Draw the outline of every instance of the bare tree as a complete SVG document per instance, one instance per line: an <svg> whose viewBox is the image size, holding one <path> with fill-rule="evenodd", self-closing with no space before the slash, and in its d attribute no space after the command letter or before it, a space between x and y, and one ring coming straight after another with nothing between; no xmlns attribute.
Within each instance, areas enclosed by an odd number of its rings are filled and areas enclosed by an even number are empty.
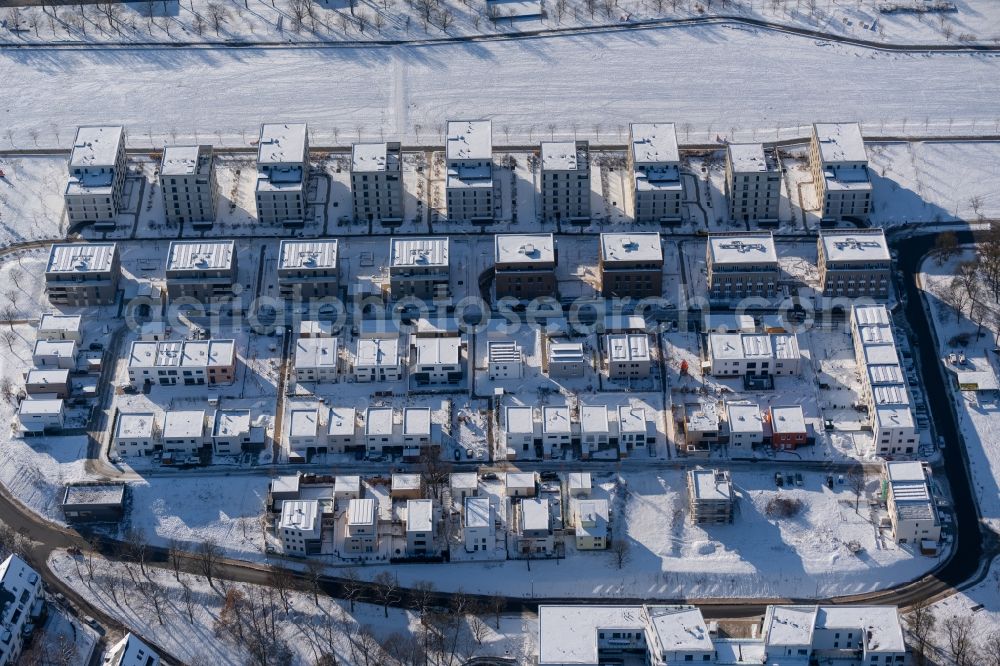
<svg viewBox="0 0 1000 666"><path fill-rule="evenodd" d="M319 606L319 602L318 597L322 590L322 585L324 570L323 564L313 559L309 559L306 564L306 569L304 573L307 586L313 597L314 605Z"/></svg>
<svg viewBox="0 0 1000 666"><path fill-rule="evenodd" d="M377 574L373 580L376 586L375 594L378 600L382 603L385 617L388 618L388 605L394 602L398 602L400 598L398 581L392 573L384 571Z"/></svg>
<svg viewBox="0 0 1000 666"><path fill-rule="evenodd" d="M182 557L184 552L182 542L177 539L171 538L168 543L168 560L173 571L176 580L180 580L179 577Z"/></svg>
<svg viewBox="0 0 1000 666"><path fill-rule="evenodd" d="M1000 666L1000 630L994 629L987 633L980 643L977 652L983 666Z"/></svg>
<svg viewBox="0 0 1000 666"><path fill-rule="evenodd" d="M911 607L903 616L905 622L914 644L914 650L917 657L919 666L923 666L926 659L926 650L937 621L932 608L926 601L921 601Z"/></svg>
<svg viewBox="0 0 1000 666"><path fill-rule="evenodd" d="M623 568L630 560L630 543L625 537L619 537L614 540L611 545L611 551L614 562L619 570Z"/></svg>
<svg viewBox="0 0 1000 666"><path fill-rule="evenodd" d="M973 619L971 615L949 617L943 624L947 643L947 650L954 666L972 666L973 664L975 650L973 633L974 629Z"/></svg>
<svg viewBox="0 0 1000 666"><path fill-rule="evenodd" d="M0 397L8 403L12 401L14 396L14 390L12 381L7 377L2 377L0 380ZM10 332L4 331L5 334Z"/></svg>
<svg viewBox="0 0 1000 666"><path fill-rule="evenodd" d="M182 583L182 601L183 601L191 624L194 624L194 610L195 606L193 597L193 593L191 589L186 583Z"/></svg>
<svg viewBox="0 0 1000 666"><path fill-rule="evenodd" d="M7 344L10 352L13 353L13 345L18 337L16 333L12 330L5 330L2 334L3 341Z"/></svg>
<svg viewBox="0 0 1000 666"><path fill-rule="evenodd" d="M212 2L208 4L207 11L210 23L216 35L219 36L223 23L225 23L229 16L228 10L221 4L217 2Z"/></svg>
<svg viewBox="0 0 1000 666"><path fill-rule="evenodd" d="M859 466L852 468L847 477L848 485L855 495L855 511L859 514L860 499L865 490L866 484L865 471Z"/></svg>
<svg viewBox="0 0 1000 666"><path fill-rule="evenodd" d="M213 577L216 571L218 561L221 557L221 549L214 540L208 539L200 544L197 551L199 568L201 572L207 580L210 586L214 589Z"/></svg>
<svg viewBox="0 0 1000 666"><path fill-rule="evenodd" d="M487 601L487 606L494 618L495 627L499 632L501 617L507 606L507 599L503 596L498 594L490 597Z"/></svg>
<svg viewBox="0 0 1000 666"><path fill-rule="evenodd" d="M473 614L469 616L468 622L470 632L477 644L481 646L486 637L489 635L490 630L488 624L478 615Z"/></svg>
<svg viewBox="0 0 1000 666"><path fill-rule="evenodd" d="M125 535L125 543L128 555L131 559L139 564L141 573L146 574L145 565L147 556L148 542L143 528L130 528Z"/></svg>
<svg viewBox="0 0 1000 666"><path fill-rule="evenodd" d="M280 566L272 566L268 573L268 577L269 585L277 591L281 600L285 612L289 612L289 592L293 585L293 576L289 570Z"/></svg>
<svg viewBox="0 0 1000 666"><path fill-rule="evenodd" d="M354 569L348 569L341 583L341 593L343 598L349 601L351 614L355 613L355 602L360 599L365 588Z"/></svg>

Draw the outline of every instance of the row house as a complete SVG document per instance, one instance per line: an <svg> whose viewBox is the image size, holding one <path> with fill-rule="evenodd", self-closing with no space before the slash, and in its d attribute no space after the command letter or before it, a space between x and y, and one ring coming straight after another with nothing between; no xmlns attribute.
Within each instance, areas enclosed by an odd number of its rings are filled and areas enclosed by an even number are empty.
<svg viewBox="0 0 1000 666"><path fill-rule="evenodd" d="M797 335L793 333L710 333L708 337L708 355L707 368L711 375L719 377L734 376L791 376L800 374L801 358Z"/></svg>
<svg viewBox="0 0 1000 666"><path fill-rule="evenodd" d="M171 341L133 341L128 356L129 383L137 389L146 384L155 384L163 386L182 385L218 385L234 383L236 372L236 361L235 340L212 339L206 340Z"/></svg>
<svg viewBox="0 0 1000 666"><path fill-rule="evenodd" d="M412 338L413 359L410 373L417 385L454 385L460 383L464 376L464 365L462 357L462 340L460 336L431 338L417 337Z"/></svg>
<svg viewBox="0 0 1000 666"><path fill-rule="evenodd" d="M400 454L408 458L417 458L432 444L431 433L432 418L430 409L413 407L400 410L400 421L396 421L397 410L389 407L370 407L365 410L364 423L365 448L370 455L393 454Z"/></svg>
<svg viewBox="0 0 1000 666"><path fill-rule="evenodd" d="M358 382L374 382L401 381L403 373L403 364L400 356L398 336L390 338L361 338L357 339L353 370L353 375Z"/></svg>
<svg viewBox="0 0 1000 666"><path fill-rule="evenodd" d="M637 333L623 334L610 334L605 336L607 371L609 379L642 379L650 377L653 365L652 355L649 346L648 336L644 333Z"/></svg>

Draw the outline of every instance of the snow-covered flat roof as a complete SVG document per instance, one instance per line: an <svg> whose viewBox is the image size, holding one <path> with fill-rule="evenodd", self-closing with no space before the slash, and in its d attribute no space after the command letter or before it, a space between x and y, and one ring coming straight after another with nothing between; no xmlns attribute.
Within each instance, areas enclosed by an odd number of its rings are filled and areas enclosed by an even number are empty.
<svg viewBox="0 0 1000 666"><path fill-rule="evenodd" d="M62 413L64 406L64 400L60 398L44 397L53 395L47 392L34 397L30 396L22 400L19 406L18 413L21 415L44 416L54 416Z"/></svg>
<svg viewBox="0 0 1000 666"><path fill-rule="evenodd" d="M522 530L547 530L550 526L550 520L549 501L545 498L526 498L521 501L522 525Z"/></svg>
<svg viewBox="0 0 1000 666"><path fill-rule="evenodd" d="M408 407L403 410L403 435L429 436L431 431L431 410L428 408Z"/></svg>
<svg viewBox="0 0 1000 666"><path fill-rule="evenodd" d="M97 484L71 485L66 487L63 499L63 503L67 505L92 504L120 504L124 501L125 489L125 484Z"/></svg>
<svg viewBox="0 0 1000 666"><path fill-rule="evenodd" d="M771 425L773 433L807 433L804 415L801 406L795 405L790 406L773 406L770 408L771 416Z"/></svg>
<svg viewBox="0 0 1000 666"><path fill-rule="evenodd" d="M442 338L417 338L413 341L416 352L416 364L421 365L454 365L459 364L461 343L461 337L446 337Z"/></svg>
<svg viewBox="0 0 1000 666"><path fill-rule="evenodd" d="M122 439L151 438L153 434L155 422L155 417L153 412L123 412L118 415L115 437L116 440Z"/></svg>
<svg viewBox="0 0 1000 666"><path fill-rule="evenodd" d="M25 384L30 385L43 384L50 384L61 385L69 382L69 369L43 369L33 368L28 371L25 380Z"/></svg>
<svg viewBox="0 0 1000 666"><path fill-rule="evenodd" d="M845 605L843 606L820 606L816 615L816 627L827 631L841 629L860 629L860 634L864 639L867 652L870 655L881 652L901 653L907 651L898 610L895 606L886 605L882 606L868 605L857 606Z"/></svg>
<svg viewBox="0 0 1000 666"><path fill-rule="evenodd" d="M185 438L195 438L202 437L204 433L205 415L205 410L169 410L165 412L162 434L164 439Z"/></svg>
<svg viewBox="0 0 1000 666"><path fill-rule="evenodd" d="M589 490L592 486L591 472L571 472L568 476L567 484L570 489L584 489Z"/></svg>
<svg viewBox="0 0 1000 666"><path fill-rule="evenodd" d="M505 475L505 486L508 488L517 488L522 489L526 488L533 489L535 486L535 472L507 472Z"/></svg>
<svg viewBox="0 0 1000 666"><path fill-rule="evenodd" d="M350 499L348 506L348 525L359 526L367 526L372 525L375 521L375 500L371 498L363 499Z"/></svg>
<svg viewBox="0 0 1000 666"><path fill-rule="evenodd" d="M519 363L522 359L520 347L514 342L494 340L488 342L488 358L490 363Z"/></svg>
<svg viewBox="0 0 1000 666"><path fill-rule="evenodd" d="M587 166L586 162L587 158L586 143L582 143L582 150L578 150L577 142L569 141L550 141L541 143L540 152L543 171L571 171L584 170Z"/></svg>
<svg viewBox="0 0 1000 666"><path fill-rule="evenodd" d="M433 500L427 499L411 500L407 500L407 511L406 528L407 532L431 532L433 527Z"/></svg>
<svg viewBox="0 0 1000 666"><path fill-rule="evenodd" d="M64 273L82 274L107 272L111 270L117 251L117 245L113 243L58 243L51 246L46 272L55 274Z"/></svg>
<svg viewBox="0 0 1000 666"><path fill-rule="evenodd" d="M289 411L289 437L315 437L318 432L319 413L317 408L313 407L309 408L294 408Z"/></svg>
<svg viewBox="0 0 1000 666"><path fill-rule="evenodd" d="M474 490L478 488L478 475L474 472L458 472L454 473L451 473L449 479L449 484L452 489L461 489L465 490L472 489Z"/></svg>
<svg viewBox="0 0 1000 666"><path fill-rule="evenodd" d="M542 412L543 417L542 422L543 433L550 434L567 434L571 432L570 412L568 407L546 406Z"/></svg>
<svg viewBox="0 0 1000 666"><path fill-rule="evenodd" d="M300 165L306 161L307 124L301 123L273 123L262 125L259 137L258 152L258 164L293 164Z"/></svg>
<svg viewBox="0 0 1000 666"><path fill-rule="evenodd" d="M555 244L553 234L543 234L495 234L495 262L506 264L526 264L555 263Z"/></svg>
<svg viewBox="0 0 1000 666"><path fill-rule="evenodd" d="M355 432L356 409L352 407L332 407L329 413L329 427L328 434L332 436L353 436Z"/></svg>
<svg viewBox="0 0 1000 666"><path fill-rule="evenodd" d="M728 265L772 263L777 265L777 256L773 236L769 231L765 233L710 234L708 243L714 265Z"/></svg>
<svg viewBox="0 0 1000 666"><path fill-rule="evenodd" d="M756 403L731 402L727 404L727 416L730 432L751 433L763 433L763 420L760 408Z"/></svg>
<svg viewBox="0 0 1000 666"><path fill-rule="evenodd" d="M685 404L685 422L687 430L695 432L718 432L720 419L716 403L712 402L695 402Z"/></svg>
<svg viewBox="0 0 1000 666"><path fill-rule="evenodd" d="M651 358L647 334L609 334L606 338L606 344L609 361L616 363L637 362L649 361Z"/></svg>
<svg viewBox="0 0 1000 666"><path fill-rule="evenodd" d="M894 384L882 384L872 385L871 389L873 400L876 405L909 405L909 394L905 384L899 383Z"/></svg>
<svg viewBox="0 0 1000 666"><path fill-rule="evenodd" d="M634 163L641 164L676 163L680 160L676 133L674 123L632 123L630 129L631 149Z"/></svg>
<svg viewBox="0 0 1000 666"><path fill-rule="evenodd" d="M187 145L173 145L164 147L160 168L160 176L175 176L192 175L198 172L199 160L203 154L207 157L211 155L211 146Z"/></svg>
<svg viewBox="0 0 1000 666"><path fill-rule="evenodd" d="M660 239L660 234L655 232L637 232L635 233L602 233L600 237L601 257L605 263L618 261L637 262L655 262L664 260Z"/></svg>
<svg viewBox="0 0 1000 666"><path fill-rule="evenodd" d="M294 362L296 368L337 368L339 342L338 338L324 337L322 338L299 338L296 343Z"/></svg>
<svg viewBox="0 0 1000 666"><path fill-rule="evenodd" d="M318 522L320 513L318 500L297 499L295 500L285 500L282 504L281 515L279 523L279 529L292 529L305 532L312 532L318 530Z"/></svg>
<svg viewBox="0 0 1000 666"><path fill-rule="evenodd" d="M365 413L365 434L371 436L378 436L391 435L393 431L393 409L389 407L368 407Z"/></svg>
<svg viewBox="0 0 1000 666"><path fill-rule="evenodd" d="M88 168L93 167L111 167L115 165L121 142L124 136L124 128L118 124L111 126L82 126L78 128L70 159L70 167Z"/></svg>
<svg viewBox="0 0 1000 666"><path fill-rule="evenodd" d="M420 474L408 473L394 473L391 477L391 491L406 490L420 490L422 486L422 479Z"/></svg>
<svg viewBox="0 0 1000 666"><path fill-rule="evenodd" d="M583 666L596 666L600 663L598 651L598 632L617 630L645 632L647 615L641 606L615 606L593 605L559 606L541 605L538 609L538 666L573 664Z"/></svg>
<svg viewBox="0 0 1000 666"><path fill-rule="evenodd" d="M278 268L288 270L324 270L337 268L339 245L337 239L316 239L307 241L289 240L284 240L280 243Z"/></svg>
<svg viewBox="0 0 1000 666"><path fill-rule="evenodd" d="M238 437L250 432L251 426L251 413L249 409L220 409L215 412L212 431L213 437Z"/></svg>
<svg viewBox="0 0 1000 666"><path fill-rule="evenodd" d="M734 173L761 173L775 170L775 164L767 159L763 144L753 143L749 144L728 144L727 153Z"/></svg>
<svg viewBox="0 0 1000 666"><path fill-rule="evenodd" d="M348 492L360 492L361 488L361 479L360 475L336 475L334 481L334 492L337 494Z"/></svg>
<svg viewBox="0 0 1000 666"><path fill-rule="evenodd" d="M533 408L524 406L506 406L504 409L504 428L507 433L522 434L529 434L534 432L534 427Z"/></svg>
<svg viewBox="0 0 1000 666"><path fill-rule="evenodd" d="M911 408L907 405L898 404L896 405L877 405L875 409L874 419L876 428L907 429L911 429L915 428L915 420Z"/></svg>
<svg viewBox="0 0 1000 666"><path fill-rule="evenodd" d="M399 145L394 143L391 151L388 143L355 143L352 147L352 172L361 173L374 173L400 170Z"/></svg>
<svg viewBox="0 0 1000 666"><path fill-rule="evenodd" d="M877 325L888 326L890 322L888 311L884 305L856 305L852 307L852 319L858 326L871 325Z"/></svg>
<svg viewBox="0 0 1000 666"><path fill-rule="evenodd" d="M819 145L820 158L824 164L848 162L866 162L867 156L859 123L814 123L814 133Z"/></svg>
<svg viewBox="0 0 1000 666"><path fill-rule="evenodd" d="M33 349L33 356L46 357L71 358L76 355L77 349L77 344L75 340L48 340L40 339L35 342Z"/></svg>
<svg viewBox="0 0 1000 666"><path fill-rule="evenodd" d="M168 252L167 265L167 271L198 271L228 269L232 268L235 254L235 242L231 240L219 240L217 241L171 241Z"/></svg>
<svg viewBox="0 0 1000 666"><path fill-rule="evenodd" d="M580 416L581 432L585 434L609 433L609 420L607 407L603 405L580 405Z"/></svg>
<svg viewBox="0 0 1000 666"><path fill-rule="evenodd" d="M449 266L449 237L426 237L424 238L391 238L390 243L390 263L392 267L429 267L434 266L445 267Z"/></svg>
<svg viewBox="0 0 1000 666"><path fill-rule="evenodd" d="M618 406L618 411L619 431L622 433L643 433L647 432L649 424L646 417L646 413L644 408L627 405Z"/></svg>
<svg viewBox="0 0 1000 666"><path fill-rule="evenodd" d="M902 370L898 364L868 364L867 371L869 383L873 386L891 384L902 384L904 381L904 376Z"/></svg>
<svg viewBox="0 0 1000 666"><path fill-rule="evenodd" d="M548 353L550 362L565 363L573 362L584 363L584 355L582 343L561 342L550 342L548 346Z"/></svg>
<svg viewBox="0 0 1000 666"><path fill-rule="evenodd" d="M883 230L879 229L871 233L859 232L858 230L848 231L821 231L820 236L823 248L828 261L854 262L861 261L871 261L888 262L891 258Z"/></svg>
<svg viewBox="0 0 1000 666"><path fill-rule="evenodd" d="M446 156L447 160L492 160L492 124L490 120L472 120L470 121L448 121L447 126L447 137Z"/></svg>
<svg viewBox="0 0 1000 666"><path fill-rule="evenodd" d="M128 363L130 367L142 368L161 367L188 367L229 366L235 364L235 340L214 340L164 341L133 341L130 348Z"/></svg>
<svg viewBox="0 0 1000 666"><path fill-rule="evenodd" d="M399 338L363 338L358 340L355 359L355 367L374 367L383 366L390 367L399 365Z"/></svg>
<svg viewBox="0 0 1000 666"><path fill-rule="evenodd" d="M67 315L51 313L46 313L41 316L38 328L38 333L50 333L54 332L67 333L80 332L82 319L81 315Z"/></svg>
<svg viewBox="0 0 1000 666"><path fill-rule="evenodd" d="M607 500L599 499L580 500L575 508L578 519L576 527L576 534L593 538L607 538L609 509Z"/></svg>
<svg viewBox="0 0 1000 666"><path fill-rule="evenodd" d="M766 613L763 628L766 645L771 646L811 646L816 619L817 606L769 606Z"/></svg>
<svg viewBox="0 0 1000 666"><path fill-rule="evenodd" d="M483 528L490 527L492 523L492 506L489 498L485 497L467 497L465 500L465 526L471 528Z"/></svg>
<svg viewBox="0 0 1000 666"><path fill-rule="evenodd" d="M732 485L728 473L716 470L697 469L689 471L689 476L695 498L699 500L722 500L729 501L732 497Z"/></svg>
<svg viewBox="0 0 1000 666"><path fill-rule="evenodd" d="M669 652L711 652L713 648L712 640L700 610L693 606L650 606L647 608L652 626L664 651Z"/></svg>

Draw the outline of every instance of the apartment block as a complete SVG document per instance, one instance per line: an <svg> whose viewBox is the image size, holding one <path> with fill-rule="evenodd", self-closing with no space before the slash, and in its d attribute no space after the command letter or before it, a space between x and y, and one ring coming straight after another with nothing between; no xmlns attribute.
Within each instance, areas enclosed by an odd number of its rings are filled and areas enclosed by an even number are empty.
<svg viewBox="0 0 1000 666"><path fill-rule="evenodd" d="M600 250L599 269L601 277L601 292L604 297L637 298L658 297L662 295L663 269L664 262L659 233L602 233L600 237Z"/></svg>
<svg viewBox="0 0 1000 666"><path fill-rule="evenodd" d="M695 469L687 472L689 509L692 523L697 524L725 524L733 522L734 494L729 471Z"/></svg>
<svg viewBox="0 0 1000 666"><path fill-rule="evenodd" d="M122 639L108 650L104 660L104 666L160 666L161 662L158 653L153 650L140 639L131 633L127 633Z"/></svg>
<svg viewBox="0 0 1000 666"><path fill-rule="evenodd" d="M557 256L553 234L496 234L495 239L495 254L494 261L496 298L509 297L528 300L544 296L556 297L556 274Z"/></svg>
<svg viewBox="0 0 1000 666"><path fill-rule="evenodd" d="M737 221L764 223L777 223L781 188L781 170L773 149L765 147L761 144L728 144L726 153L725 174L730 219Z"/></svg>
<svg viewBox="0 0 1000 666"><path fill-rule="evenodd" d="M147 383L165 386L178 385L213 385L230 384L235 380L236 368L235 340L212 339L208 340L169 341L132 341L128 359L129 382L132 386L138 388Z"/></svg>
<svg viewBox="0 0 1000 666"><path fill-rule="evenodd" d="M160 166L160 183L167 222L173 224L189 224L195 229L210 228L215 218L217 183L214 165L213 149L211 145L198 145L196 146L168 146L164 148Z"/></svg>
<svg viewBox="0 0 1000 666"><path fill-rule="evenodd" d="M420 238L403 237L390 239L389 289L392 299L397 300L406 297L411 297L424 300L447 297L449 292L450 264L450 243L448 237L434 237Z"/></svg>
<svg viewBox="0 0 1000 666"><path fill-rule="evenodd" d="M308 241L284 240L280 242L277 273L278 277L279 294L282 298L304 301L315 298L338 297L340 285L339 242L335 239L317 239Z"/></svg>
<svg viewBox="0 0 1000 666"><path fill-rule="evenodd" d="M36 623L40 626L45 607L45 595L41 576L18 555L9 555L0 565L0 634L3 638L0 642L0 666L12 666L18 663L23 648L30 640Z"/></svg>
<svg viewBox="0 0 1000 666"><path fill-rule="evenodd" d="M446 168L446 201L448 218L457 221L491 221L494 217L494 186L492 156L492 123L488 120L449 121L447 125Z"/></svg>
<svg viewBox="0 0 1000 666"><path fill-rule="evenodd" d="M780 271L773 236L770 232L710 233L707 251L707 279L710 299L735 300L754 297L769 299L774 298L777 294Z"/></svg>
<svg viewBox="0 0 1000 666"><path fill-rule="evenodd" d="M93 222L97 230L113 230L122 202L122 194L126 176L125 131L123 126L80 126L77 131L69 162L69 178L64 193L67 217L70 226L86 222Z"/></svg>
<svg viewBox="0 0 1000 666"><path fill-rule="evenodd" d="M194 302L205 304L227 299L233 296L233 287L237 280L237 260L234 240L221 240L219 241L172 241L169 246L166 269L167 294L173 303L178 299L189 299Z"/></svg>
<svg viewBox="0 0 1000 666"><path fill-rule="evenodd" d="M308 151L308 134L306 124L273 123L262 125L258 141L257 174L255 197L258 222L264 225L302 226L306 215L306 197L309 170Z"/></svg>
<svg viewBox="0 0 1000 666"><path fill-rule="evenodd" d="M820 289L825 297L835 297L887 299L889 295L891 275L891 257L883 229L858 229L846 231L821 230L818 242L818 262Z"/></svg>
<svg viewBox="0 0 1000 666"><path fill-rule="evenodd" d="M587 141L564 142L541 142L540 154L541 162L541 186L542 218L547 221L589 221L591 216L591 192L589 158L589 145Z"/></svg>
<svg viewBox="0 0 1000 666"><path fill-rule="evenodd" d="M120 260L117 243L58 243L51 246L45 272L46 292L50 303L69 306L93 306L110 305L115 302L120 274Z"/></svg>
<svg viewBox="0 0 1000 666"><path fill-rule="evenodd" d="M653 124L631 124L629 130L629 149L627 157L635 222L646 223L678 223L682 220L683 186L680 174L680 159L674 123L657 123Z"/></svg>
<svg viewBox="0 0 1000 666"><path fill-rule="evenodd" d="M867 156L859 123L817 123L813 125L810 146L810 165L818 199L821 203L823 221L835 222L845 218L866 219L872 210L872 185L868 168Z"/></svg>
<svg viewBox="0 0 1000 666"><path fill-rule="evenodd" d="M401 148L399 142L383 142L379 143L354 143L352 149L351 181L354 219L361 221L400 222L404 214Z"/></svg>

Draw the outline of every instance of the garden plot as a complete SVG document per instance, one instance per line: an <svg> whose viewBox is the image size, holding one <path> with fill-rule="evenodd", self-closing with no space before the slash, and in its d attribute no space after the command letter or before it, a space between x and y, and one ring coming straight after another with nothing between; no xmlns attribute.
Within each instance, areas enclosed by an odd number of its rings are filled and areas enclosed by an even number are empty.
<svg viewBox="0 0 1000 666"><path fill-rule="evenodd" d="M65 235L63 191L68 178L67 161L64 157L17 156L0 156L0 169L3 173L0 183L0 242L5 246L15 243L44 239L58 239Z"/></svg>

